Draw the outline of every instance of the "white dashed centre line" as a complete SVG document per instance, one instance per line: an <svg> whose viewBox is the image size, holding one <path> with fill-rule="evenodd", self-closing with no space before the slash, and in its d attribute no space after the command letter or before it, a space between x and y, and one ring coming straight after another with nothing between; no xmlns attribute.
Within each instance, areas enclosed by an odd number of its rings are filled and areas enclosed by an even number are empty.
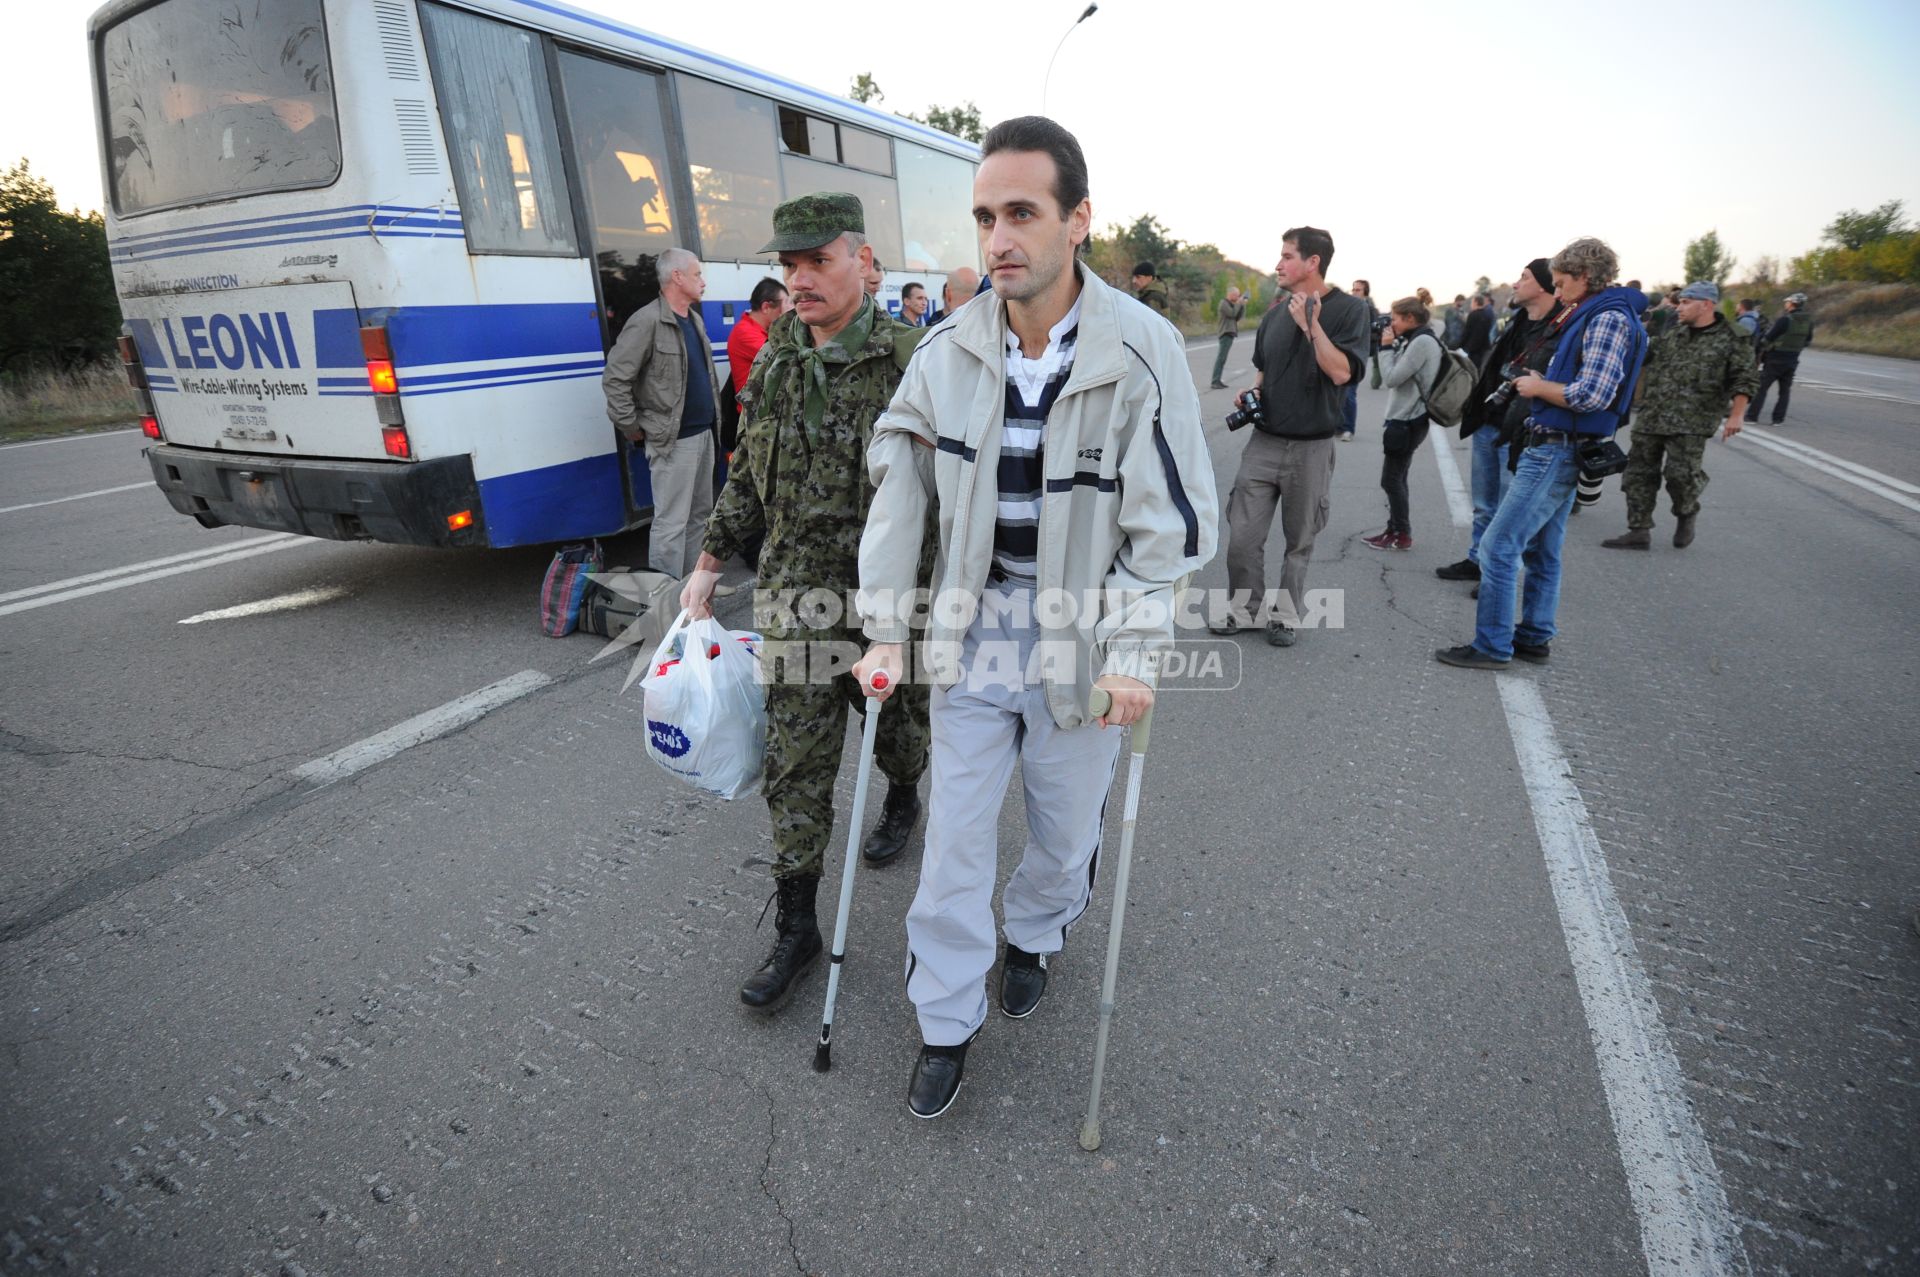
<svg viewBox="0 0 1920 1277"><path fill-rule="evenodd" d="M320 787L344 779L390 759L405 750L461 728L494 710L551 683L551 676L528 669L415 716L381 732L294 769L291 775Z"/></svg>

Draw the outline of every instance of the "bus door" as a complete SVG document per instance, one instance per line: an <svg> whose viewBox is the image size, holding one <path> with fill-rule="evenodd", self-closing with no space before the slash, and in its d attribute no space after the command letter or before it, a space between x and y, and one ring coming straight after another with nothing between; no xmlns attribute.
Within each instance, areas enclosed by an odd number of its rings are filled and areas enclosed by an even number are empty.
<svg viewBox="0 0 1920 1277"><path fill-rule="evenodd" d="M608 350L631 315L660 296L654 261L665 248L685 246L677 215L683 203L675 176L684 166L669 143L666 82L663 75L564 49L557 56L571 157L582 193L603 329L603 346ZM615 432L627 521L631 525L651 516L652 488L643 448Z"/></svg>

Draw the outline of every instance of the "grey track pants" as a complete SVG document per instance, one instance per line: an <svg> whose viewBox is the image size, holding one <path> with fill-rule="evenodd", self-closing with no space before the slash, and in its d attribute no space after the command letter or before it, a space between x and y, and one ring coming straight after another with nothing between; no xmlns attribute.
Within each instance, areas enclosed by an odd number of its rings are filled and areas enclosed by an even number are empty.
<svg viewBox="0 0 1920 1277"><path fill-rule="evenodd" d="M968 1040L988 1013L985 980L997 951L992 899L997 873L998 816L1016 761L1020 764L1028 829L1023 855L1003 893L1006 939L1027 952L1055 953L1091 901L1102 835L1102 818L1124 733L1091 725L1068 731L1058 727L1047 707L1043 683L1027 676L1038 634L1029 591L990 586L964 643L962 681L932 692L931 802L919 887L907 917L907 991L917 1010L924 1043L951 1046Z"/></svg>

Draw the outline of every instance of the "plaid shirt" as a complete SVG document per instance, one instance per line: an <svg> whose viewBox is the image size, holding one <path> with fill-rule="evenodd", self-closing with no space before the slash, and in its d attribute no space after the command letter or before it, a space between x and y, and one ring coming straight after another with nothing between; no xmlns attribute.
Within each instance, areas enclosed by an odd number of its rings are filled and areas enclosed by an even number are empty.
<svg viewBox="0 0 1920 1277"><path fill-rule="evenodd" d="M1582 336L1581 363L1575 379L1566 385L1564 393L1567 408L1574 413L1589 413L1605 409L1611 404L1627 374L1627 361L1632 349L1631 320L1617 311L1606 311L1596 316L1587 326Z"/></svg>

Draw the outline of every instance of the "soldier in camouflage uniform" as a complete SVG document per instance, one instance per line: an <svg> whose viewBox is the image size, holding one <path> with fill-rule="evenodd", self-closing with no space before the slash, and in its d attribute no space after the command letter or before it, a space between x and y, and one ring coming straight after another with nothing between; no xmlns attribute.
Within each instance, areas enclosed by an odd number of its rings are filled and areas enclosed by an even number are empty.
<svg viewBox="0 0 1920 1277"><path fill-rule="evenodd" d="M1758 382L1749 338L1717 312L1718 288L1710 282L1693 282L1680 292L1675 323L1652 342L1640 384L1628 465L1621 478L1628 511L1628 533L1602 542L1608 548L1649 550L1654 513L1663 472L1677 521L1673 544L1683 548L1693 541L1701 494L1708 481L1702 462L1707 441L1720 429L1728 439L1740 431L1744 412Z"/></svg>
<svg viewBox="0 0 1920 1277"><path fill-rule="evenodd" d="M779 253L795 309L774 322L741 396L739 454L708 523L704 551L683 592L682 604L698 616L707 614L719 570L757 536L762 535L755 625L764 633L768 730L765 794L771 817L778 905L776 942L769 957L741 988L741 1000L753 1009L776 1010L822 950L814 903L833 824L833 802L849 707L865 704L849 670L865 648L850 598L858 583L858 549L871 495L866 459L871 426L887 407L922 330L899 323L870 301L863 284L871 261L860 200L848 193L820 193L787 201L774 214L775 239L762 251ZM871 864L891 860L904 848L922 811L916 785L926 766L930 742L927 686L911 676L879 723L875 756L890 785L881 821L862 849Z"/></svg>

